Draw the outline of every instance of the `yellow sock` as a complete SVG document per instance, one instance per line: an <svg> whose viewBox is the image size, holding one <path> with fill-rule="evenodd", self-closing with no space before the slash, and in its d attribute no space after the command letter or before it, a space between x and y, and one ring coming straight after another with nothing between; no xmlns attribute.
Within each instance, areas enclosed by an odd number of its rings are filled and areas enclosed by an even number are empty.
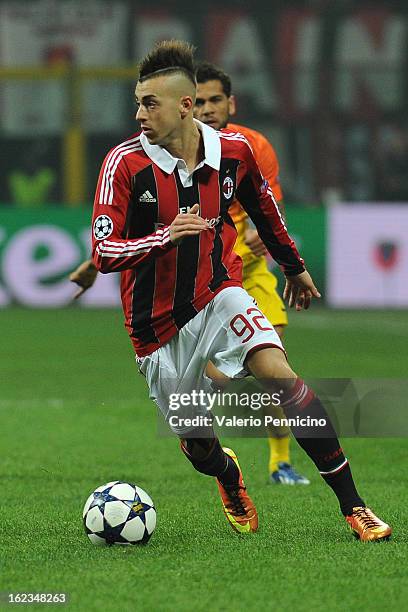
<svg viewBox="0 0 408 612"><path fill-rule="evenodd" d="M278 470L278 464L282 462L290 463L289 453L289 449L290 439L289 435L282 437L272 437L269 435L268 439L270 451L269 466L269 473L271 473Z"/></svg>

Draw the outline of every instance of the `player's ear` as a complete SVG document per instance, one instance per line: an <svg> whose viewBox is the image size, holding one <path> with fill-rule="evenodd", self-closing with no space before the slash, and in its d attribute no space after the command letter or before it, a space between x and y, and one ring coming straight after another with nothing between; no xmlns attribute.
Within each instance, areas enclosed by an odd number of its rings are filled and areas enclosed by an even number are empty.
<svg viewBox="0 0 408 612"><path fill-rule="evenodd" d="M180 100L180 109L181 117L183 118L193 110L194 104L193 100L191 96L183 96Z"/></svg>
<svg viewBox="0 0 408 612"><path fill-rule="evenodd" d="M236 103L235 96L233 95L231 95L228 100L229 108L229 114L230 116L234 116L236 113Z"/></svg>

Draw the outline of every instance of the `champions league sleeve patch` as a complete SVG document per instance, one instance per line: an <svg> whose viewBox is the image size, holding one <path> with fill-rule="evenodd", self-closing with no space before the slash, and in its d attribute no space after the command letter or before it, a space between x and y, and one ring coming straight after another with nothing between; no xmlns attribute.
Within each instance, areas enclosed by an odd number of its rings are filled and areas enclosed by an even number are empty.
<svg viewBox="0 0 408 612"><path fill-rule="evenodd" d="M95 239L100 240L104 239L108 237L112 234L113 230L113 221L109 216L105 215L99 215L95 220L93 226L93 234Z"/></svg>
<svg viewBox="0 0 408 612"><path fill-rule="evenodd" d="M260 190L262 194L266 192L268 192L267 191L269 187L269 183L267 179L264 179L261 186Z"/></svg>

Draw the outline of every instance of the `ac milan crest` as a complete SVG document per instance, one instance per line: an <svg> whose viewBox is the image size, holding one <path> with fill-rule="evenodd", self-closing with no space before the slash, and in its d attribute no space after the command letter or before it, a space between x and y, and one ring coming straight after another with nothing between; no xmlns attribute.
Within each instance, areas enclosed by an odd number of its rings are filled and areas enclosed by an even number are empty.
<svg viewBox="0 0 408 612"><path fill-rule="evenodd" d="M222 188L224 196L226 199L230 199L232 197L234 190L234 184L232 179L228 176L224 179Z"/></svg>

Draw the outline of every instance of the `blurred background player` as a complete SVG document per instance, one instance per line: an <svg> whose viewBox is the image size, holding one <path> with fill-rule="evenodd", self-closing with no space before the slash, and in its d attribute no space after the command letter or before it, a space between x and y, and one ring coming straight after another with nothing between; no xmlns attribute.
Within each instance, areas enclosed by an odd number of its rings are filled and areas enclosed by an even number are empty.
<svg viewBox="0 0 408 612"><path fill-rule="evenodd" d="M208 62L199 63L196 70L197 86L197 95L194 113L196 118L217 130L224 129L242 133L249 142L264 178L268 180L283 218L284 212L283 197L279 181L279 163L273 147L263 134L244 126L232 123L228 120L235 114L236 108L229 75L215 65ZM236 199L228 210L238 232L234 250L243 259L243 287L256 301L259 308L273 325L282 340L288 321L285 306L277 291L277 278L269 271L266 256L267 251L247 214ZM270 452L269 467L270 479L272 483L293 484L309 484L309 480L295 471L291 465L290 454L290 429L286 426L268 427L268 439ZM207 372L220 386L226 386L229 381L210 363ZM280 406L271 406L267 412L276 418L283 418L284 414Z"/></svg>

